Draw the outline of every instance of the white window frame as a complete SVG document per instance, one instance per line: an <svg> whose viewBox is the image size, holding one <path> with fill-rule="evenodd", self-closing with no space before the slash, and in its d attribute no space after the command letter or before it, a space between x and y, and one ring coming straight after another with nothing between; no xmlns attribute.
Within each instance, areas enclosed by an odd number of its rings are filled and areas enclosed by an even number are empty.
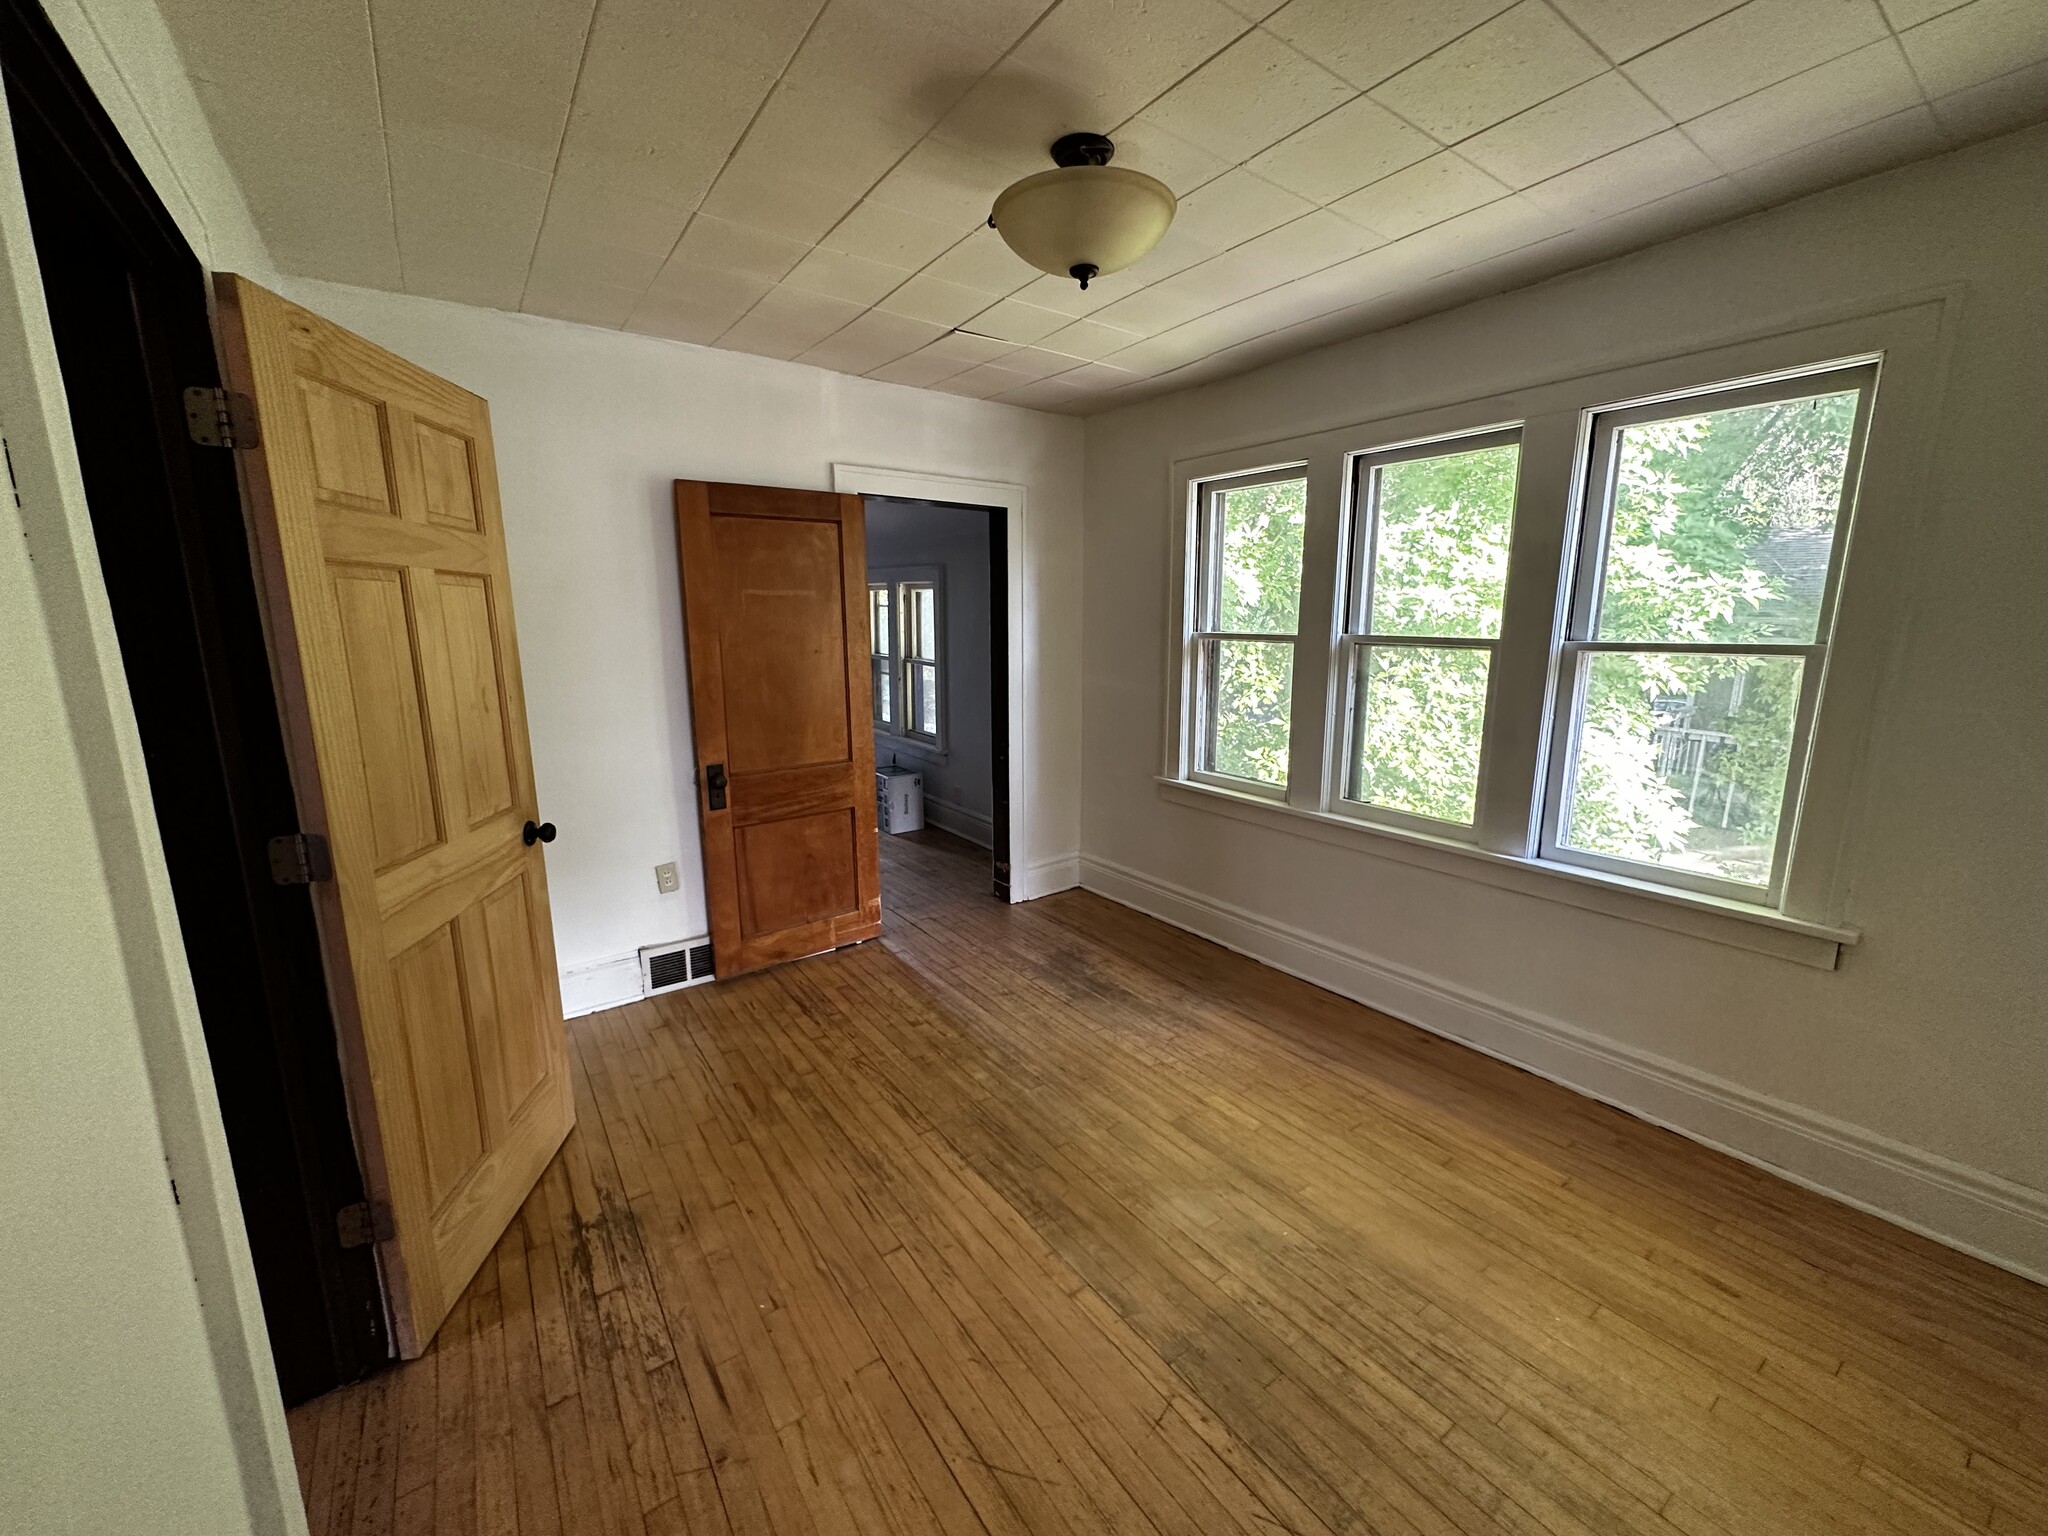
<svg viewBox="0 0 2048 1536"><path fill-rule="evenodd" d="M1845 921L1863 821L1878 701L1914 587L1908 550L1935 499L1931 484L1943 388L1966 297L1961 289L1939 289L1734 334L1620 356L1611 348L1589 367L1543 375L1535 358L1520 385L1453 403L1439 379L1418 375L1407 403L1365 421L1333 415L1292 436L1246 434L1240 445L1174 460L1166 469L1174 535L1169 538L1159 794L1171 803L1534 897L1826 969L1861 935ZM1572 635L1572 598L1594 416L1603 410L1875 365L1881 380L1862 406L1861 475L1848 537L1837 528L1831 638L1820 689L1807 711L1801 797L1772 891L1725 895L1672 883L1661 866L1628 864L1625 873L1542 856L1560 655ZM1339 793L1347 763L1348 656L1343 610L1353 514L1353 458L1372 450L1518 425L1522 438L1507 594L1489 685L1484 773L1475 828L1416 827L1360 815ZM1243 783L1207 781L1193 773L1192 632L1198 483L1283 466L1309 480L1300 629L1294 672L1289 784L1284 796L1253 793ZM1512 358L1493 367L1495 379L1524 366ZM1327 672L1318 676L1317 645L1326 646Z"/></svg>
<svg viewBox="0 0 2048 1536"><path fill-rule="evenodd" d="M1782 902L1806 786L1806 770L1833 632L1835 612L1852 534L1868 431L1878 392L1879 363L1869 360L1845 366L1776 376L1768 380L1666 394L1587 410L1583 416L1585 480L1578 495L1579 526L1568 574L1569 616L1555 653L1550 751L1546 768L1538 858L1777 908ZM1596 636L1621 429L1649 422L1852 390L1859 392L1813 643L1737 642L1600 641ZM1764 887L1667 866L1579 849L1564 841L1567 804L1578 747L1579 702L1593 656L1618 653L1788 657L1802 660L1800 688L1769 880Z"/></svg>
<svg viewBox="0 0 2048 1536"><path fill-rule="evenodd" d="M871 704L872 725L877 732L894 733L894 713L900 709L901 699L895 674L897 640L896 619L896 593L894 584L886 580L876 580L871 576L868 582L869 604ZM884 594L888 610L885 632L880 638L885 649L876 650L874 611L876 593ZM883 676L889 679L888 704L890 714L883 714L883 692L878 685Z"/></svg>
<svg viewBox="0 0 2048 1536"><path fill-rule="evenodd" d="M1341 725L1335 736L1337 751L1329 801L1331 812L1365 821L1467 841L1476 840L1486 804L1491 753L1486 737L1492 718L1500 634L1487 638L1381 634L1367 629L1373 592L1373 568L1379 533L1377 496L1371 492L1376 470L1386 466L1510 445L1518 449L1518 486L1521 425L1509 423L1362 449L1346 456L1347 503L1352 512L1347 521L1339 664ZM1452 822L1354 798L1348 793L1356 730L1359 669L1370 649L1401 647L1484 650L1489 656L1487 699L1472 822Z"/></svg>
<svg viewBox="0 0 2048 1536"><path fill-rule="evenodd" d="M946 635L947 609L943 567L919 566L870 570L868 580L870 588L886 587L890 594L892 624L890 662L895 720L886 722L877 717L873 725L876 733L906 746L932 754L944 755L949 715L946 693L948 671ZM917 588L930 588L934 596L933 662L914 661L909 654L910 611L905 595ZM936 730L926 733L911 728L911 676L914 668L929 664L933 669L938 718Z"/></svg>
<svg viewBox="0 0 2048 1536"><path fill-rule="evenodd" d="M1288 783L1277 784L1221 773L1201 766L1211 734L1212 691L1209 685L1207 655L1216 642L1241 642L1289 646L1291 691L1300 684L1302 609L1297 605L1297 627L1293 634L1229 632L1208 626L1220 606L1221 566L1212 560L1225 493L1304 479L1306 465L1296 462L1261 466L1250 470L1198 480L1189 485L1189 589L1181 646L1186 733L1182 748L1185 773L1192 781L1283 801L1297 775L1294 725L1290 718ZM1307 558L1304 550L1301 593L1305 600L1307 587Z"/></svg>

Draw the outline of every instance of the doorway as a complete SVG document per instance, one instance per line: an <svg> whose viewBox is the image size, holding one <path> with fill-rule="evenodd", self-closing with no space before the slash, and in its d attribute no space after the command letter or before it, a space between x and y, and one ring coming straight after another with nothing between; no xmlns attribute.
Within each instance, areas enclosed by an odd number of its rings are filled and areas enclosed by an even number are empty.
<svg viewBox="0 0 2048 1536"><path fill-rule="evenodd" d="M918 807L911 820L987 850L992 893L1000 900L1010 900L1007 508L872 494L865 499L874 741L884 840L901 832L912 796Z"/></svg>
<svg viewBox="0 0 2048 1536"><path fill-rule="evenodd" d="M0 56L25 195L96 542L203 1027L280 1387L291 1404L378 1369L390 1354L374 1253L346 1230L365 1193L352 1138L311 901L305 884L279 884L270 862L270 840L297 829L296 810L231 450L197 445L187 431L183 391L220 384L202 268L34 0L0 0Z"/></svg>

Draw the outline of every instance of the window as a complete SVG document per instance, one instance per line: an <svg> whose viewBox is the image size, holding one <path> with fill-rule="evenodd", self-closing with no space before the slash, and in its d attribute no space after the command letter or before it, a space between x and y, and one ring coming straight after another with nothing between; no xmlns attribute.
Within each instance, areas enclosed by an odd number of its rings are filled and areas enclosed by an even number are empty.
<svg viewBox="0 0 2048 1536"><path fill-rule="evenodd" d="M1200 701L1196 759L1198 772L1272 790L1285 789L1289 773L1291 700L1298 629L1307 486L1297 470L1282 470L1199 486L1195 569L1197 620L1191 640Z"/></svg>
<svg viewBox="0 0 2048 1536"><path fill-rule="evenodd" d="M873 579L868 585L871 646L871 688L875 728L889 734L937 745L941 742L941 636L942 608L939 577L935 572L912 579Z"/></svg>
<svg viewBox="0 0 2048 1536"><path fill-rule="evenodd" d="M1579 379L1533 387L1516 400L1519 422L1483 405L1424 412L1374 440L1335 430L1191 467L1181 691L1169 746L1169 777L1580 877L1609 877L1789 911L1786 894L1879 366L1868 358L1712 384L1684 376L1685 362L1634 369L1619 377L1684 386L1650 396ZM1819 863L1793 889L1818 906L1831 888ZM1285 467L1238 471L1255 454ZM1820 821L1843 814L1832 791ZM1828 756L1821 777L1845 783Z"/></svg>
<svg viewBox="0 0 2048 1536"><path fill-rule="evenodd" d="M870 583L868 588L871 647L871 691L873 718L877 728L894 730L896 704L894 691L896 646L893 613L893 590L889 583Z"/></svg>
<svg viewBox="0 0 2048 1536"><path fill-rule="evenodd" d="M1775 892L1787 851L1826 653L1862 419L1871 391L1871 369L1860 369L1598 413L1592 420L1584 532L1578 549L1571 622L1559 659L1561 715L1546 811L1545 856L1656 877L1685 887L1750 896Z"/></svg>
<svg viewBox="0 0 2048 1536"><path fill-rule="evenodd" d="M1469 827L1475 815L1491 662L1500 631L1519 463L1519 433L1513 430L1362 455L1353 460L1355 516L1346 643L1349 748L1341 794L1347 801L1404 817Z"/></svg>

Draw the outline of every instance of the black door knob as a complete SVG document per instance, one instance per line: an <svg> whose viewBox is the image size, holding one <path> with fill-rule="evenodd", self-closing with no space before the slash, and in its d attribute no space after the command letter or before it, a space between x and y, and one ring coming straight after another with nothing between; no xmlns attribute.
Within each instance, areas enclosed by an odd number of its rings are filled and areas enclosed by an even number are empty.
<svg viewBox="0 0 2048 1536"><path fill-rule="evenodd" d="M550 822L536 823L530 820L524 824L522 835L524 843L529 847L538 842L551 843L557 837L557 828Z"/></svg>

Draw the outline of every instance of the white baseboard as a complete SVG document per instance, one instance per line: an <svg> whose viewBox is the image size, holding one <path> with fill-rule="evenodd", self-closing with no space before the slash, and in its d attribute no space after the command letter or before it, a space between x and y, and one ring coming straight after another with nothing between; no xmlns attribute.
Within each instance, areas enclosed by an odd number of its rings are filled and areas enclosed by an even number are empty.
<svg viewBox="0 0 2048 1536"><path fill-rule="evenodd" d="M1079 882L1096 893L1441 1036L1445 1036L1877 1216L2039 1282L2048 1283L2048 1195L1671 1060L1524 1010L1101 858L1082 857Z"/></svg>
<svg viewBox="0 0 2048 1536"><path fill-rule="evenodd" d="M564 970L559 974L564 1018L573 1018L639 1000L645 995L637 951Z"/></svg>
<svg viewBox="0 0 2048 1536"><path fill-rule="evenodd" d="M1082 882L1080 854L1069 854L1012 866L1011 889L1013 903L1027 901L1079 886Z"/></svg>
<svg viewBox="0 0 2048 1536"><path fill-rule="evenodd" d="M926 794L924 805L927 822L984 848L993 848L993 821L990 815Z"/></svg>

